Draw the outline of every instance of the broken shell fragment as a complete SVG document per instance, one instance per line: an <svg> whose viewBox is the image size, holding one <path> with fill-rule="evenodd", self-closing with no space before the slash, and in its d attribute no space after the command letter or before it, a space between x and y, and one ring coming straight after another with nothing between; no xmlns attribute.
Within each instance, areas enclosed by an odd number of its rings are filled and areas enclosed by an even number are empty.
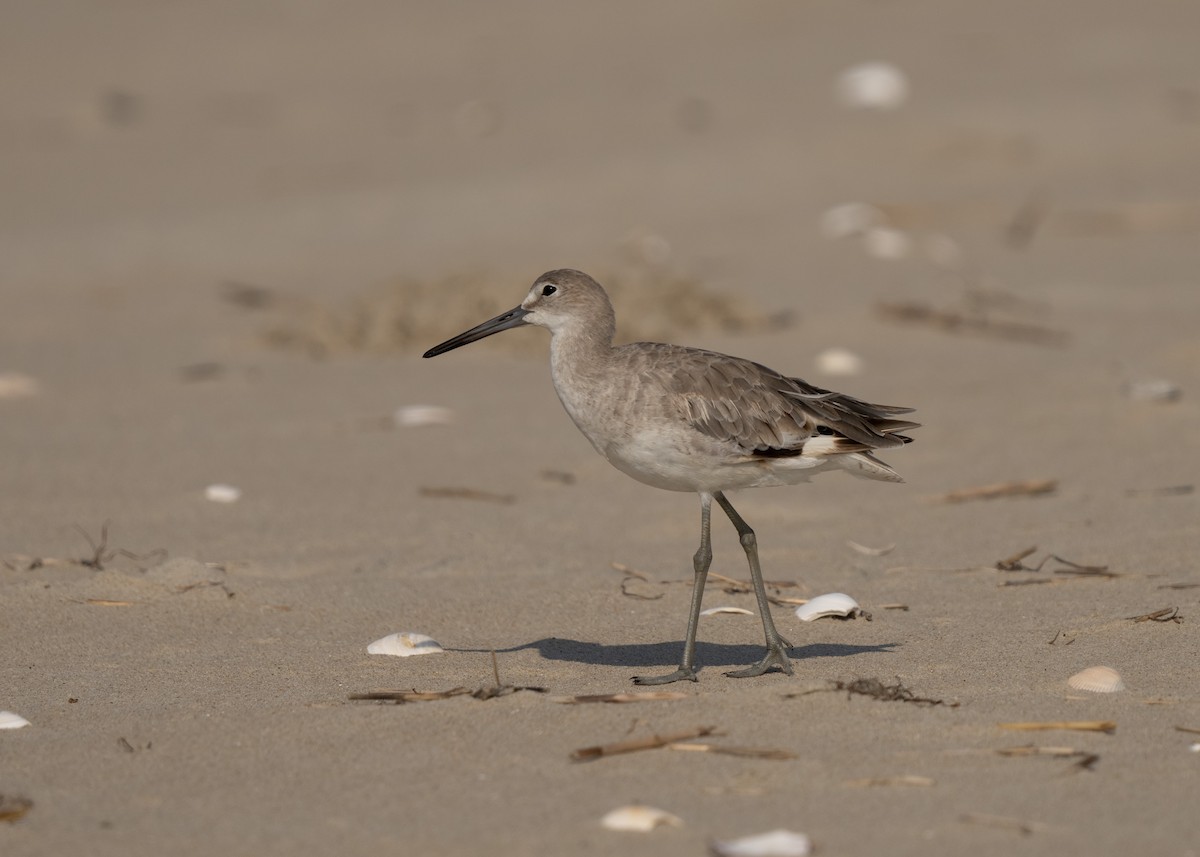
<svg viewBox="0 0 1200 857"><path fill-rule="evenodd" d="M729 614L754 615L752 611L742 608L730 606L719 606L703 610L700 615L705 616L709 616L719 614Z"/></svg>
<svg viewBox="0 0 1200 857"><path fill-rule="evenodd" d="M1067 682L1069 686L1075 689L1098 693L1110 693L1125 690L1125 685L1120 675L1116 670L1106 666L1095 666L1086 669L1070 677Z"/></svg>
<svg viewBox="0 0 1200 857"><path fill-rule="evenodd" d="M0 711L0 729L18 729L30 725L30 722L16 713L9 711Z"/></svg>
<svg viewBox="0 0 1200 857"><path fill-rule="evenodd" d="M600 820L603 827L613 830L639 832L649 832L661 826L683 827L683 821L679 817L660 809L642 805L629 805L612 810Z"/></svg>
<svg viewBox="0 0 1200 857"><path fill-rule="evenodd" d="M905 73L892 64L884 62L867 62L849 68L840 75L836 84L836 93L839 100L846 107L862 109L888 110L898 108L908 98L909 86Z"/></svg>
<svg viewBox="0 0 1200 857"><path fill-rule="evenodd" d="M223 503L227 504L237 502L240 498L242 493L240 489L235 486L227 484L213 484L206 487L205 492L206 499L212 502Z"/></svg>
<svg viewBox="0 0 1200 857"><path fill-rule="evenodd" d="M813 621L820 618L830 617L843 618L854 618L865 613L858 603L851 597L843 593L829 593L812 599L796 608L795 614L803 621Z"/></svg>
<svg viewBox="0 0 1200 857"><path fill-rule="evenodd" d="M886 222L886 214L879 208L868 203L852 202L837 205L828 209L821 215L820 224L821 233L828 239L835 240L862 234L872 228L880 226Z"/></svg>
<svg viewBox="0 0 1200 857"><path fill-rule="evenodd" d="M816 357L816 365L819 372L833 376L852 376L860 374L863 369L863 360L855 353L845 348L833 347L820 352Z"/></svg>
<svg viewBox="0 0 1200 857"><path fill-rule="evenodd" d="M770 832L727 841L717 841L712 843L711 850L720 857L807 857L811 852L811 841L807 835L781 829Z"/></svg>
<svg viewBox="0 0 1200 857"><path fill-rule="evenodd" d="M443 652L444 650L437 642L427 635L410 632L397 632L376 640L367 647L368 654L377 654L404 657L426 654Z"/></svg>
<svg viewBox="0 0 1200 857"><path fill-rule="evenodd" d="M454 414L451 409L439 406L427 405L410 405L397 408L393 413L393 422L397 427L406 428L448 424L452 422Z"/></svg>

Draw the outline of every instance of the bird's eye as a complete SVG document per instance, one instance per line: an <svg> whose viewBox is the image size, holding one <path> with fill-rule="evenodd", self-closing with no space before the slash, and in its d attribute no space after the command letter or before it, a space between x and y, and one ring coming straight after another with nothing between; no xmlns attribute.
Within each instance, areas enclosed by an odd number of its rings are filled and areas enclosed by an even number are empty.
<svg viewBox="0 0 1200 857"><path fill-rule="evenodd" d="M557 291L557 287L553 285L545 285L541 291L542 296L549 296L553 294Z"/></svg>

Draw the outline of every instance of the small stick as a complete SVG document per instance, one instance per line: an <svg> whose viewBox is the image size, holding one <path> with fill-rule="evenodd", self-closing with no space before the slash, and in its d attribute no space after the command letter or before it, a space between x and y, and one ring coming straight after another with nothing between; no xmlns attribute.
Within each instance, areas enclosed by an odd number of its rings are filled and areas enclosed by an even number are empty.
<svg viewBox="0 0 1200 857"><path fill-rule="evenodd" d="M1117 723L1110 721L1048 721L1044 722L1011 722L998 724L999 728L1010 730L1034 731L1053 730L1094 731L1112 734L1116 729Z"/></svg>
<svg viewBox="0 0 1200 857"><path fill-rule="evenodd" d="M1002 571L1022 571L1029 570L1021 561L1035 552L1038 546L1033 546L1017 553L1007 558L997 561L996 568Z"/></svg>
<svg viewBox="0 0 1200 857"><path fill-rule="evenodd" d="M870 777L846 781L844 785L852 787L872 787L898 785L905 785L929 787L936 785L936 781L929 777L914 775L900 775L888 777Z"/></svg>
<svg viewBox="0 0 1200 857"><path fill-rule="evenodd" d="M571 759L577 761L593 760L600 757L663 747L676 742L707 736L715 733L717 727L698 727L693 729L662 735L653 735L646 738L631 739L610 744L587 747L573 751L570 755Z"/></svg>
<svg viewBox="0 0 1200 857"><path fill-rule="evenodd" d="M1016 830L1023 835L1030 835L1035 832L1049 829L1046 825L1036 822L1026 822L1018 819L993 815L984 813L967 813L960 817L964 823L977 824Z"/></svg>
<svg viewBox="0 0 1200 857"><path fill-rule="evenodd" d="M709 752L751 758L759 758L775 760L789 760L798 758L798 755L789 751L780 749L717 745L705 743L671 743L667 749L683 751Z"/></svg>
<svg viewBox="0 0 1200 857"><path fill-rule="evenodd" d="M490 502L506 505L514 503L516 499L515 495L507 494L500 494L476 489L460 487L427 487L423 486L418 489L421 497L476 500Z"/></svg>
<svg viewBox="0 0 1200 857"><path fill-rule="evenodd" d="M1179 607L1168 607L1153 612L1137 616L1127 617L1131 621L1138 623L1149 621L1182 623L1183 617L1179 615Z"/></svg>
<svg viewBox="0 0 1200 857"><path fill-rule="evenodd" d="M1176 726L1173 728L1177 731L1190 734L1200 734L1200 729L1180 726Z"/></svg>
<svg viewBox="0 0 1200 857"><path fill-rule="evenodd" d="M1032 480L1008 482L976 487L950 492L935 499L939 502L952 504L981 499L991 499L1014 496L1037 496L1054 492L1058 485L1057 480Z"/></svg>

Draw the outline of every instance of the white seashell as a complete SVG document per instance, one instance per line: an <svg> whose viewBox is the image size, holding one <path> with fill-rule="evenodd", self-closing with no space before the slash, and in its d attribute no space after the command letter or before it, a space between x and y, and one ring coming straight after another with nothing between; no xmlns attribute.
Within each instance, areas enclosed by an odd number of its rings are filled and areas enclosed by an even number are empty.
<svg viewBox="0 0 1200 857"><path fill-rule="evenodd" d="M849 68L839 76L836 85L836 94L840 102L845 106L853 108L885 110L899 108L909 95L909 85L906 75L894 65L884 62L867 62Z"/></svg>
<svg viewBox="0 0 1200 857"><path fill-rule="evenodd" d="M811 621L825 617L837 617L852 618L862 612L860 605L851 597L843 593L829 593L810 599L807 603L797 607L795 613L803 621Z"/></svg>
<svg viewBox="0 0 1200 857"><path fill-rule="evenodd" d="M822 235L828 239L835 240L862 234L871 228L879 226L886 222L886 214L876 206L865 203L853 202L837 205L827 210L821 215L820 226Z"/></svg>
<svg viewBox="0 0 1200 857"><path fill-rule="evenodd" d="M649 832L661 826L683 827L682 819L661 809L640 805L629 805L612 810L600 820L603 827L613 830L641 832Z"/></svg>
<svg viewBox="0 0 1200 857"><path fill-rule="evenodd" d="M1067 682L1069 686L1075 689L1098 693L1110 693L1125 690L1125 685L1120 675L1116 670L1106 666L1095 666L1086 669L1070 677Z"/></svg>
<svg viewBox="0 0 1200 857"><path fill-rule="evenodd" d="M1200 753L1200 742L1190 744L1190 752Z"/></svg>
<svg viewBox="0 0 1200 857"><path fill-rule="evenodd" d="M1 371L0 376L0 399L9 398L18 398L36 395L39 391L39 385L36 379L23 373L14 371Z"/></svg>
<svg viewBox="0 0 1200 857"><path fill-rule="evenodd" d="M766 833L744 837L739 839L713 842L710 849L721 857L807 857L811 852L811 841L807 835L781 829Z"/></svg>
<svg viewBox="0 0 1200 857"><path fill-rule="evenodd" d="M367 648L367 653L404 657L426 654L444 652L443 648L432 638L423 634L408 632L399 632L391 634L373 642Z"/></svg>
<svg viewBox="0 0 1200 857"><path fill-rule="evenodd" d="M207 486L205 490L205 496L207 500L220 503L233 503L238 501L242 494L241 489L231 485L218 483Z"/></svg>
<svg viewBox="0 0 1200 857"><path fill-rule="evenodd" d="M427 405L410 405L397 408L393 413L393 421L396 426L406 428L434 425L448 424L452 422L454 415L451 409L439 406Z"/></svg>
<svg viewBox="0 0 1200 857"><path fill-rule="evenodd" d="M898 260L907 257L911 251L912 241L906 232L888 227L872 227L863 234L862 238L864 250L870 255L883 260Z"/></svg>
<svg viewBox="0 0 1200 857"><path fill-rule="evenodd" d="M705 616L709 616L719 614L728 614L755 615L752 611L742 608L730 606L719 606L703 610L700 615Z"/></svg>
<svg viewBox="0 0 1200 857"><path fill-rule="evenodd" d="M30 722L16 713L8 711L0 711L0 729L18 729L30 725Z"/></svg>
<svg viewBox="0 0 1200 857"><path fill-rule="evenodd" d="M864 360L856 354L846 349L834 347L823 351L816 356L816 365L819 372L833 376L853 376L862 373Z"/></svg>

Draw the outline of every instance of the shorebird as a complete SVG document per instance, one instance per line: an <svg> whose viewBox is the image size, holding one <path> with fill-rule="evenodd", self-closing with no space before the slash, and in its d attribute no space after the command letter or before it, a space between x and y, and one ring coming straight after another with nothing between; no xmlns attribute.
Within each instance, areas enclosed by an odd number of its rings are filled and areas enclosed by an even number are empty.
<svg viewBox="0 0 1200 857"><path fill-rule="evenodd" d="M649 685L697 679L695 646L704 588L711 561L710 510L714 499L736 528L747 559L765 635L766 655L757 665L725 674L736 678L757 676L774 669L793 674L787 650L792 644L780 635L772 620L754 532L724 495L727 490L803 483L821 471L843 470L860 477L895 482L904 481L872 451L899 446L912 440L901 433L919 425L896 417L913 409L868 403L785 376L755 362L710 351L667 344L640 342L614 347L615 315L607 294L595 280L579 271L562 268L539 276L520 305L426 351L427 359L508 329L531 325L549 328L551 373L555 390L568 415L600 454L621 471L643 483L666 490L698 493L701 506L700 545L693 558L694 584L680 668L667 675L634 677L635 684Z"/></svg>

